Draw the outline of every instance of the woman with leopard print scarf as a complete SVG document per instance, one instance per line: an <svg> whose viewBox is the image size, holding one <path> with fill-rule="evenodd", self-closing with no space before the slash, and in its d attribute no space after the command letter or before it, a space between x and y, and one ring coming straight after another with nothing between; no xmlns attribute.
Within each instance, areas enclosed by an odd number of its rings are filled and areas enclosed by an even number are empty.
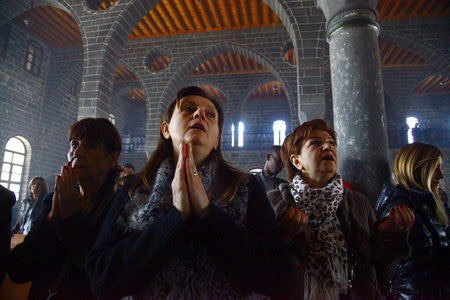
<svg viewBox="0 0 450 300"><path fill-rule="evenodd" d="M305 268L304 278L305 282L304 298L308 300L329 300L342 299L349 296L353 298L374 299L377 295L376 277L373 264L379 260L393 259L393 252L399 257L407 252L405 240L406 232L411 228L414 218L412 211L404 207L395 207L387 218L376 222L372 208L368 200L360 194L345 189L340 175L336 173L337 165L336 135L324 120L317 119L305 123L294 130L284 141L281 152L282 159L288 173L290 193L283 193L290 206L279 217L290 239L296 247L296 255ZM393 239L392 234L396 234L403 238ZM399 243L394 245L394 239Z"/></svg>

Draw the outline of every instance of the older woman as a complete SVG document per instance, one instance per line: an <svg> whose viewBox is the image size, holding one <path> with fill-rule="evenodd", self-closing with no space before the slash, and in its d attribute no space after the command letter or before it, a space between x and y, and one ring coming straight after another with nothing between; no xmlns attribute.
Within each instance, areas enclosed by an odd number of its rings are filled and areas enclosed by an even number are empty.
<svg viewBox="0 0 450 300"><path fill-rule="evenodd" d="M340 175L336 173L338 160L335 133L324 120L317 119L305 123L295 129L285 140L282 147L281 156L288 173L290 194L292 195L291 205L281 217L281 222L291 229L300 234L304 243L300 245L298 253L300 261L305 263L305 299L338 299L345 295L370 299L376 296L376 279L373 263L378 260L393 258L396 254L400 255L400 246L393 246L394 240L390 233L397 232L404 238L414 219L412 211L404 207L395 207L386 219L375 224L375 217L369 201L361 194L345 189ZM404 243L404 253L408 249Z"/></svg>
<svg viewBox="0 0 450 300"><path fill-rule="evenodd" d="M12 231L14 233L23 234L27 234L31 229L33 222L39 214L39 206L38 202L42 202L44 197L47 195L47 184L44 178L40 177L33 177L30 181L28 185L29 195L25 199L21 201L21 205L19 213L19 219Z"/></svg>
<svg viewBox="0 0 450 300"><path fill-rule="evenodd" d="M220 139L223 128L223 115L221 106L201 89L197 87L188 87L179 91L176 98L169 106L160 125L160 138L156 149L139 175L139 181L130 198L117 199L89 256L87 266L94 291L99 294L124 296L132 294L141 299L241 299L251 295L253 290L263 293L274 293L274 287L282 286L280 274L273 266L285 257L278 247L279 243L274 235L274 215L263 189L254 177L237 170L224 160L221 150Z"/></svg>
<svg viewBox="0 0 450 300"><path fill-rule="evenodd" d="M433 145L416 142L401 148L396 157L394 164L394 173L397 186L385 185L378 200L376 212L379 217L385 217L393 207L401 205L408 207L414 212L416 219L408 236L408 243L412 249L411 254L394 265L390 289L394 299L450 299L450 242L449 209L445 193L439 191L439 182L443 177L442 166L443 152Z"/></svg>
<svg viewBox="0 0 450 300"><path fill-rule="evenodd" d="M84 262L85 256L95 240L100 222L107 206L113 197L113 190L115 179L118 174L117 162L121 149L121 139L114 125L106 119L87 118L77 122L70 127L68 132L69 140L68 162L61 169L61 174L56 177L55 192L48 194L44 201L43 209L36 224L22 243L15 247L8 257L8 272L13 281L18 282L32 281L32 285L28 299L94 299L90 292L89 286L84 268Z"/></svg>

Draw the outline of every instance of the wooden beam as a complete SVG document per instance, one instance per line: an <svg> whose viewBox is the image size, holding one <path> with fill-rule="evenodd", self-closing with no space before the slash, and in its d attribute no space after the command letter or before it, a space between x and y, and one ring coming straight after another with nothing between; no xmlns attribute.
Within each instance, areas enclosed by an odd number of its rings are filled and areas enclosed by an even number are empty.
<svg viewBox="0 0 450 300"><path fill-rule="evenodd" d="M187 31L187 30L186 26L181 22L183 21L179 14L177 14L177 10L175 6L174 8L174 2L172 1L166 1L165 3L165 7L168 14L172 21L174 22L176 29L175 31L183 32Z"/></svg>
<svg viewBox="0 0 450 300"><path fill-rule="evenodd" d="M153 10L157 10L155 11L155 15L158 15L162 23L170 32L176 32L174 25L171 20L168 16L165 10L164 5L165 1L161 1L163 2L158 3Z"/></svg>
<svg viewBox="0 0 450 300"><path fill-rule="evenodd" d="M208 0L207 3L209 10L213 17L214 23L215 23L214 28L220 28L224 26L219 17L217 12L218 10L216 6L216 0Z"/></svg>
<svg viewBox="0 0 450 300"><path fill-rule="evenodd" d="M193 21L194 21L195 25L195 30L199 30L203 29L203 27L200 21L200 17L194 8L194 5L197 5L193 3L192 4L192 0L186 0L183 2L185 7L187 7Z"/></svg>
<svg viewBox="0 0 450 300"><path fill-rule="evenodd" d="M230 2L229 0L230 14L232 18L232 22L234 25L234 26L238 27L242 26L242 24L239 17L238 1L236 0L231 0Z"/></svg>
<svg viewBox="0 0 450 300"><path fill-rule="evenodd" d="M180 0L175 0L174 2L173 2L176 8L176 10L175 10L181 17L180 16L181 21L185 23L187 28L184 29L184 31L189 31L194 29L194 27L184 7L180 3ZM184 1L185 0L181 0L183 3Z"/></svg>
<svg viewBox="0 0 450 300"><path fill-rule="evenodd" d="M223 17L221 18L223 21L225 29L229 29L233 27L232 26L229 13L229 9L228 5L225 5L225 1L221 0L220 0L218 4L220 8L220 10L222 14L219 16Z"/></svg>
<svg viewBox="0 0 450 300"><path fill-rule="evenodd" d="M54 26L50 25L46 19L42 17L39 11L39 8L34 8L31 21L34 24L31 27L32 32L33 32L49 43L54 47L59 48L64 46L64 42L67 38L59 32L55 30Z"/></svg>
<svg viewBox="0 0 450 300"><path fill-rule="evenodd" d="M383 63L387 64L391 63L391 55L395 49L395 47L393 45L387 44L387 48L385 56L383 58Z"/></svg>
<svg viewBox="0 0 450 300"><path fill-rule="evenodd" d="M163 33L162 29L158 28L157 24L154 21L150 15L150 12L144 16L142 20L150 29L153 34L156 34Z"/></svg>
<svg viewBox="0 0 450 300"><path fill-rule="evenodd" d="M46 17L48 23L53 23L56 30L63 35L67 35L66 43L71 41L73 43L70 43L71 46L76 45L81 41L81 35L77 27L76 31L72 29L72 27L67 23L65 19L61 18L54 8L50 7L38 7L35 9L40 9L41 14Z"/></svg>
<svg viewBox="0 0 450 300"><path fill-rule="evenodd" d="M248 26L250 25L249 14L248 6L247 5L247 1L249 0L240 0L241 11L243 20L243 27Z"/></svg>
<svg viewBox="0 0 450 300"><path fill-rule="evenodd" d="M200 1L199 4L199 10L203 20L204 25L205 23L205 27L207 30L213 28L209 15L207 12L206 3L205 5L204 1Z"/></svg>
<svg viewBox="0 0 450 300"><path fill-rule="evenodd" d="M261 24L269 25L271 24L270 21L271 10L270 9L265 3L261 1L260 4L261 8L262 20Z"/></svg>

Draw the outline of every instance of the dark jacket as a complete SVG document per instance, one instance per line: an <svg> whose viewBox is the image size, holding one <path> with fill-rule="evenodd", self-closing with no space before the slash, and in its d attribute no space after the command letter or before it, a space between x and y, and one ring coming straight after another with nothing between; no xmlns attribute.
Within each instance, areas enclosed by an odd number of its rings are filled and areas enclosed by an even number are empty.
<svg viewBox="0 0 450 300"><path fill-rule="evenodd" d="M0 185L0 287L3 280L4 276L6 261L10 247L10 243L11 233L10 226L12 215L12 207L16 201L15 194L11 191Z"/></svg>
<svg viewBox="0 0 450 300"><path fill-rule="evenodd" d="M379 232L375 229L377 224L384 220L376 220L372 206L366 197L359 193L345 189L344 191L343 200L337 210L337 215L346 243L348 250L350 272L349 277L352 286L351 293L351 299L374 299L379 296L375 269L376 264L390 262L400 257L407 255L409 250L406 241L406 234L398 233L383 233ZM304 234L300 234L293 240L291 250L301 263L304 259L304 246L307 241ZM283 193L284 200L292 204L294 199L289 199L290 194Z"/></svg>
<svg viewBox="0 0 450 300"><path fill-rule="evenodd" d="M53 193L49 193L44 200L41 213L32 229L23 242L15 247L8 257L8 273L13 281L19 283L32 281L32 285L28 299L39 300L45 300L49 295L49 289L56 289L57 293L51 298L52 300L99 299L91 295L89 284L84 266L85 257L93 244L97 235L98 229L102 218L94 218L88 214L78 214L58 222L51 222L46 219L51 209Z"/></svg>
<svg viewBox="0 0 450 300"><path fill-rule="evenodd" d="M103 225L98 238L87 259L87 268L94 293L101 294L122 296L139 293L147 288L172 257L182 257L191 263L193 270L197 267L198 254L185 246L191 241L195 242L201 249L204 245L208 249L210 257L217 262L217 266L225 273L232 284L245 291L252 291L279 296L274 290L278 289L283 292L290 275L287 253L282 247L275 230L275 217L264 191L252 175L247 185L248 191L247 213L245 219L246 229L213 203L209 206L207 214L200 219L184 220L176 208L171 203L166 214L152 221L141 231L128 233L116 222L129 199L128 194L116 199ZM200 296L214 298L216 295L193 295L194 299ZM170 288L173 283L163 282ZM282 277L283 272L286 276Z"/></svg>
<svg viewBox="0 0 450 300"><path fill-rule="evenodd" d="M376 212L379 217L383 217L387 215L392 207L399 205L407 205L415 213L415 221L409 233L408 242L411 248L411 255L402 259L394 265L391 284L391 291L394 297L402 299L450 299L450 227L439 222L436 216L435 209L435 203L432 194L428 192L416 189L409 190L400 185L394 186L385 184L378 200L376 208ZM449 212L446 199L442 199L448 216Z"/></svg>
<svg viewBox="0 0 450 300"><path fill-rule="evenodd" d="M30 231L39 215L42 208L42 202L46 195L43 194L36 200L33 199L31 195L21 201L19 211L18 222L13 226L12 233L25 234L29 232L24 232L25 226L30 220Z"/></svg>

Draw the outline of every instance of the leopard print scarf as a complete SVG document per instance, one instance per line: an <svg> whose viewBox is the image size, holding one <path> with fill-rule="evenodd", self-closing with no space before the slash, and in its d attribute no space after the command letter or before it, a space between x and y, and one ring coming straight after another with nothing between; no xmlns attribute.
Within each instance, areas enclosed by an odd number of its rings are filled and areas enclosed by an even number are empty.
<svg viewBox="0 0 450 300"><path fill-rule="evenodd" d="M344 188L341 176L337 175L325 186L320 188L316 188L310 187L299 174L293 178L290 188L297 208L308 214L312 233L311 240L306 246L305 298L307 300L311 299L330 300L339 299L339 293L345 293L348 285L347 273L348 267L347 248L336 212L343 199Z"/></svg>

